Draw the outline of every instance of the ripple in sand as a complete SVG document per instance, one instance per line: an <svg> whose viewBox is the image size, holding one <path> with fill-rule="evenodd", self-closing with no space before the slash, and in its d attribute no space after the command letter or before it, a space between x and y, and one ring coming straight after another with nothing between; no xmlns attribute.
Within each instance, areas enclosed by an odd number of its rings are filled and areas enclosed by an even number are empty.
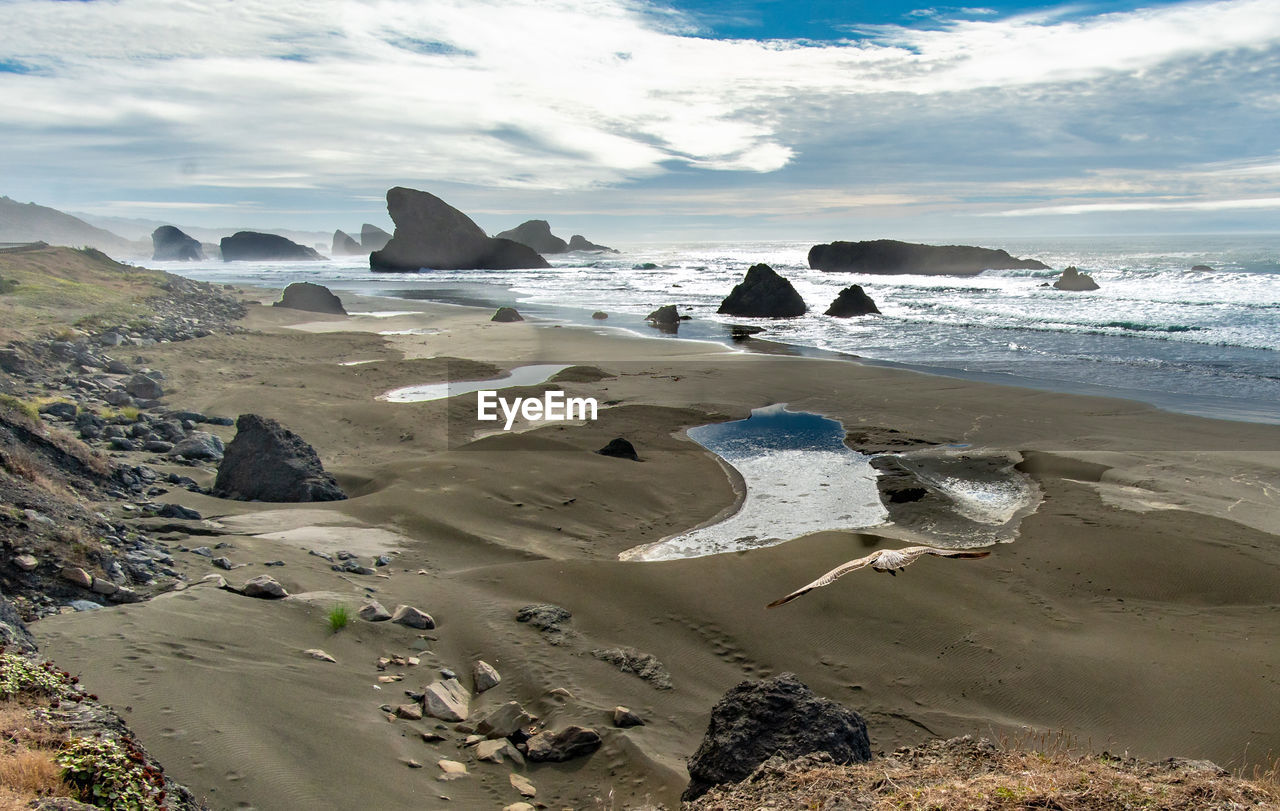
<svg viewBox="0 0 1280 811"><path fill-rule="evenodd" d="M817 414L786 411L784 403L754 410L749 419L689 429L689 436L733 466L746 482L746 496L738 511L726 519L655 543L635 547L620 554L622 560L653 561L695 557L775 545L805 535L821 531L861 529L883 523L887 514L880 501L875 480L877 475L866 456L846 448L842 423Z"/></svg>
<svg viewBox="0 0 1280 811"><path fill-rule="evenodd" d="M405 387L392 390L378 396L376 399L391 402L421 402L442 399L483 390L498 389L541 384L564 369L570 368L570 364L537 364L514 368L506 377L477 381L454 381Z"/></svg>

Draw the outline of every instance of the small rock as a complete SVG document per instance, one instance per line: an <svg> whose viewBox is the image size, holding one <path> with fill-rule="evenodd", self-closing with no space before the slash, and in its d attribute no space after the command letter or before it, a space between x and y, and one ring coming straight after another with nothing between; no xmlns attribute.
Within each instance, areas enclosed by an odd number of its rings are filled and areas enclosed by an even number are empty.
<svg viewBox="0 0 1280 811"><path fill-rule="evenodd" d="M515 308L509 307L499 307L491 319L494 322L519 322L524 320Z"/></svg>
<svg viewBox="0 0 1280 811"><path fill-rule="evenodd" d="M476 694L482 693L498 685L501 681L501 676L492 666L482 660L477 660L473 666L473 681Z"/></svg>
<svg viewBox="0 0 1280 811"><path fill-rule="evenodd" d="M332 663L336 663L336 659L326 652L320 649L308 649L304 651L304 653L314 659Z"/></svg>
<svg viewBox="0 0 1280 811"><path fill-rule="evenodd" d="M391 617L392 622L416 629L427 630L434 629L436 625L432 617L416 608L406 605L398 605Z"/></svg>
<svg viewBox="0 0 1280 811"><path fill-rule="evenodd" d="M421 706L416 704L403 704L397 706L394 711L394 714L401 719L414 721L423 719L423 711Z"/></svg>
<svg viewBox="0 0 1280 811"><path fill-rule="evenodd" d="M90 589L95 593L110 597L115 594L121 589L116 584L108 580L101 578L95 578Z"/></svg>
<svg viewBox="0 0 1280 811"><path fill-rule="evenodd" d="M201 520L202 516L198 511L177 504L167 503L162 505L156 514L159 517L180 519L187 520Z"/></svg>
<svg viewBox="0 0 1280 811"><path fill-rule="evenodd" d="M245 582L242 592L246 596L267 599L276 599L287 597L288 593L281 584L268 575L260 575Z"/></svg>
<svg viewBox="0 0 1280 811"><path fill-rule="evenodd" d="M380 622L390 620L392 616L380 603L375 600L371 600L360 607L357 612L358 616L362 619L369 622Z"/></svg>
<svg viewBox="0 0 1280 811"><path fill-rule="evenodd" d="M539 733L528 740L526 753L529 760L536 762L561 762L593 753L602 745L601 736L593 730L576 725L572 725L557 733L548 730Z"/></svg>
<svg viewBox="0 0 1280 811"><path fill-rule="evenodd" d="M231 570L237 567L226 557L218 557L211 561L212 565L225 570Z"/></svg>
<svg viewBox="0 0 1280 811"><path fill-rule="evenodd" d="M39 565L39 560L33 556L28 554L20 555L13 558L13 564L19 569L23 571L28 572L35 570Z"/></svg>
<svg viewBox="0 0 1280 811"><path fill-rule="evenodd" d="M154 379L146 375L136 374L128 380L125 386L125 391L130 395L136 398L148 400L156 400L164 396L164 391L161 385Z"/></svg>
<svg viewBox="0 0 1280 811"><path fill-rule="evenodd" d="M509 701L496 708L477 724L476 731L487 738L494 739L510 737L521 729L537 719L530 714L516 701Z"/></svg>
<svg viewBox="0 0 1280 811"><path fill-rule="evenodd" d="M102 607L100 604L86 600L71 600L68 604L72 609L78 612L89 611L99 609Z"/></svg>
<svg viewBox="0 0 1280 811"><path fill-rule="evenodd" d="M608 313L601 311L594 311L591 317L595 320L606 320L608 317Z"/></svg>
<svg viewBox="0 0 1280 811"><path fill-rule="evenodd" d="M227 588L227 582L224 577L215 573L211 573L203 577L196 585L200 585L207 584L217 588Z"/></svg>
<svg viewBox="0 0 1280 811"><path fill-rule="evenodd" d="M418 761L414 759L408 759L404 761L406 766L413 769L419 769L423 767L423 764Z"/></svg>
<svg viewBox="0 0 1280 811"><path fill-rule="evenodd" d="M213 552L208 546L200 546L202 547L197 547L190 550L192 554L208 557L213 557Z"/></svg>
<svg viewBox="0 0 1280 811"><path fill-rule="evenodd" d="M516 789L522 796L530 798L536 796L537 790L529 780L525 777L516 773L511 773L509 777L509 781L512 787ZM530 807L528 803L519 803L518 805Z"/></svg>
<svg viewBox="0 0 1280 811"><path fill-rule="evenodd" d="M446 759L442 759L437 762L438 767L442 770L443 774L437 779L446 780L451 780L463 777L468 774L467 767L462 763L455 761Z"/></svg>
<svg viewBox="0 0 1280 811"><path fill-rule="evenodd" d="M634 461L640 461L633 444L624 438L619 437L612 440L603 447L596 451L597 454L610 457L628 459Z"/></svg>
<svg viewBox="0 0 1280 811"><path fill-rule="evenodd" d="M434 731L424 731L419 734L422 740L427 743L435 743L445 741L445 737Z"/></svg>
<svg viewBox="0 0 1280 811"><path fill-rule="evenodd" d="M123 587L119 587L115 592L107 597L111 602L123 604L128 603L138 603L143 601L143 596L139 593L129 588Z"/></svg>
<svg viewBox="0 0 1280 811"><path fill-rule="evenodd" d="M644 721L635 713L628 708L623 706L616 706L612 713L612 721L615 726L622 728L644 725Z"/></svg>
<svg viewBox="0 0 1280 811"><path fill-rule="evenodd" d="M64 567L61 571L61 577L71 583L85 589L91 588L93 581L93 577L82 568L74 567Z"/></svg>
<svg viewBox="0 0 1280 811"><path fill-rule="evenodd" d="M501 763L508 758L517 763L523 765L524 759L517 749L506 739L496 739L494 740L482 740L476 746L476 755L478 760L496 763Z"/></svg>

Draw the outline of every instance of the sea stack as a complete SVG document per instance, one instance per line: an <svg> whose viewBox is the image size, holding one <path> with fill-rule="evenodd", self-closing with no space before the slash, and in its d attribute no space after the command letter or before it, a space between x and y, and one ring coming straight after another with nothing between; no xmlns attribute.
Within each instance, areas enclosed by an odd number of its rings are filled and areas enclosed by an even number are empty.
<svg viewBox="0 0 1280 811"><path fill-rule="evenodd" d="M273 303L273 307L301 310L313 312L347 315L341 300L326 287L308 282L290 283L284 290L281 299Z"/></svg>
<svg viewBox="0 0 1280 811"><path fill-rule="evenodd" d="M250 261L317 261L325 258L312 248L295 243L284 237L272 234L242 231L231 236L222 238L220 245L222 260L227 261L245 260Z"/></svg>
<svg viewBox="0 0 1280 811"><path fill-rule="evenodd" d="M850 272L880 274L956 275L975 275L985 270L1023 269L1048 270L1048 266L1034 259L1018 259L1001 250L967 246L937 246L902 242L894 240L875 240L856 242L837 242L812 246L808 255L810 268L828 272Z"/></svg>
<svg viewBox="0 0 1280 811"><path fill-rule="evenodd" d="M619 253L619 251L610 247L597 244L591 242L581 235L576 234L571 236L568 245L569 252L594 252Z"/></svg>
<svg viewBox="0 0 1280 811"><path fill-rule="evenodd" d="M746 317L776 318L797 317L808 311L805 302L789 281L780 275L766 264L756 264L749 268L742 283L738 284L722 302L717 313Z"/></svg>
<svg viewBox="0 0 1280 811"><path fill-rule="evenodd" d="M199 242L174 226L165 225L157 228L152 234L154 261L203 261L205 257Z"/></svg>
<svg viewBox="0 0 1280 811"><path fill-rule="evenodd" d="M881 313L874 301L865 292L861 286L856 284L843 289L824 314L835 317L854 317Z"/></svg>
<svg viewBox="0 0 1280 811"><path fill-rule="evenodd" d="M331 251L333 255L359 255L367 252L356 240L342 230L336 230L333 237Z"/></svg>
<svg viewBox="0 0 1280 811"><path fill-rule="evenodd" d="M554 254L567 252L569 248L566 242L551 232L549 223L545 220L528 220L515 228L496 234L497 238L508 239L527 246L541 254Z"/></svg>
<svg viewBox="0 0 1280 811"><path fill-rule="evenodd" d="M1076 267L1070 266L1064 269L1059 279L1054 282L1053 287L1058 290L1073 291L1091 291L1100 289L1100 285L1088 274L1080 273Z"/></svg>
<svg viewBox="0 0 1280 811"><path fill-rule="evenodd" d="M391 238L391 234L376 226L371 224L366 223L362 225L360 242L363 252L370 252L383 249Z"/></svg>
<svg viewBox="0 0 1280 811"><path fill-rule="evenodd" d="M373 271L394 272L417 271L422 269L491 269L548 268L549 264L536 252L524 245L507 239L490 238L474 221L439 198L426 192L396 186L387 192L388 211L396 227L395 233L384 249L370 254L370 266Z"/></svg>

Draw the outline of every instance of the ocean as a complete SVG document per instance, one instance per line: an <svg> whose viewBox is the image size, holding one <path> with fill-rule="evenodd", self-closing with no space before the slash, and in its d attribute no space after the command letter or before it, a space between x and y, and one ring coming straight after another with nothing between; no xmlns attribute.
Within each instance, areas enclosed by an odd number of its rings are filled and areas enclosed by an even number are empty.
<svg viewBox="0 0 1280 811"><path fill-rule="evenodd" d="M415 274L372 274L364 257L301 263L148 263L201 281L281 287L293 281L308 281L363 294L486 306L515 305L522 314L572 324L625 329L657 339L671 339L644 324L643 317L658 306L675 303L689 317L675 337L733 343L726 324L748 324L764 328L756 337L785 344L802 353L855 355L870 362L969 379L1143 401L1171 411L1252 422L1280 423L1280 235L1216 235L994 240L923 240L935 244L977 244L1044 261L1053 271L989 271L970 277L825 273L807 268L808 242L758 242L631 245L618 254L569 254L549 257L550 269L501 271L426 271ZM718 316L714 311L751 264L765 262L791 281L811 308L806 316L781 321ZM881 315L840 320L821 315L839 291L859 283L883 311ZM1095 277L1101 290L1075 294L1042 286L1070 264ZM610 313L607 322L592 321L596 309ZM544 362L585 360L540 358Z"/></svg>

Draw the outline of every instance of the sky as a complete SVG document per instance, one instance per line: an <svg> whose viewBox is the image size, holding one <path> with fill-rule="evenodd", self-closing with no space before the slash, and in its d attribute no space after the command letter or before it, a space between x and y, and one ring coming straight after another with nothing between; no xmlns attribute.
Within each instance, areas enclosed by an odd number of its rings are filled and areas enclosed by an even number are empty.
<svg viewBox="0 0 1280 811"><path fill-rule="evenodd" d="M914 2L740 0L0 0L0 194L62 209L195 225L358 231L362 221L390 227L383 195L396 184L432 191L495 232L535 217L549 219L556 234L582 233L596 241L980 237L1280 231L1280 1L931 5Z"/></svg>

